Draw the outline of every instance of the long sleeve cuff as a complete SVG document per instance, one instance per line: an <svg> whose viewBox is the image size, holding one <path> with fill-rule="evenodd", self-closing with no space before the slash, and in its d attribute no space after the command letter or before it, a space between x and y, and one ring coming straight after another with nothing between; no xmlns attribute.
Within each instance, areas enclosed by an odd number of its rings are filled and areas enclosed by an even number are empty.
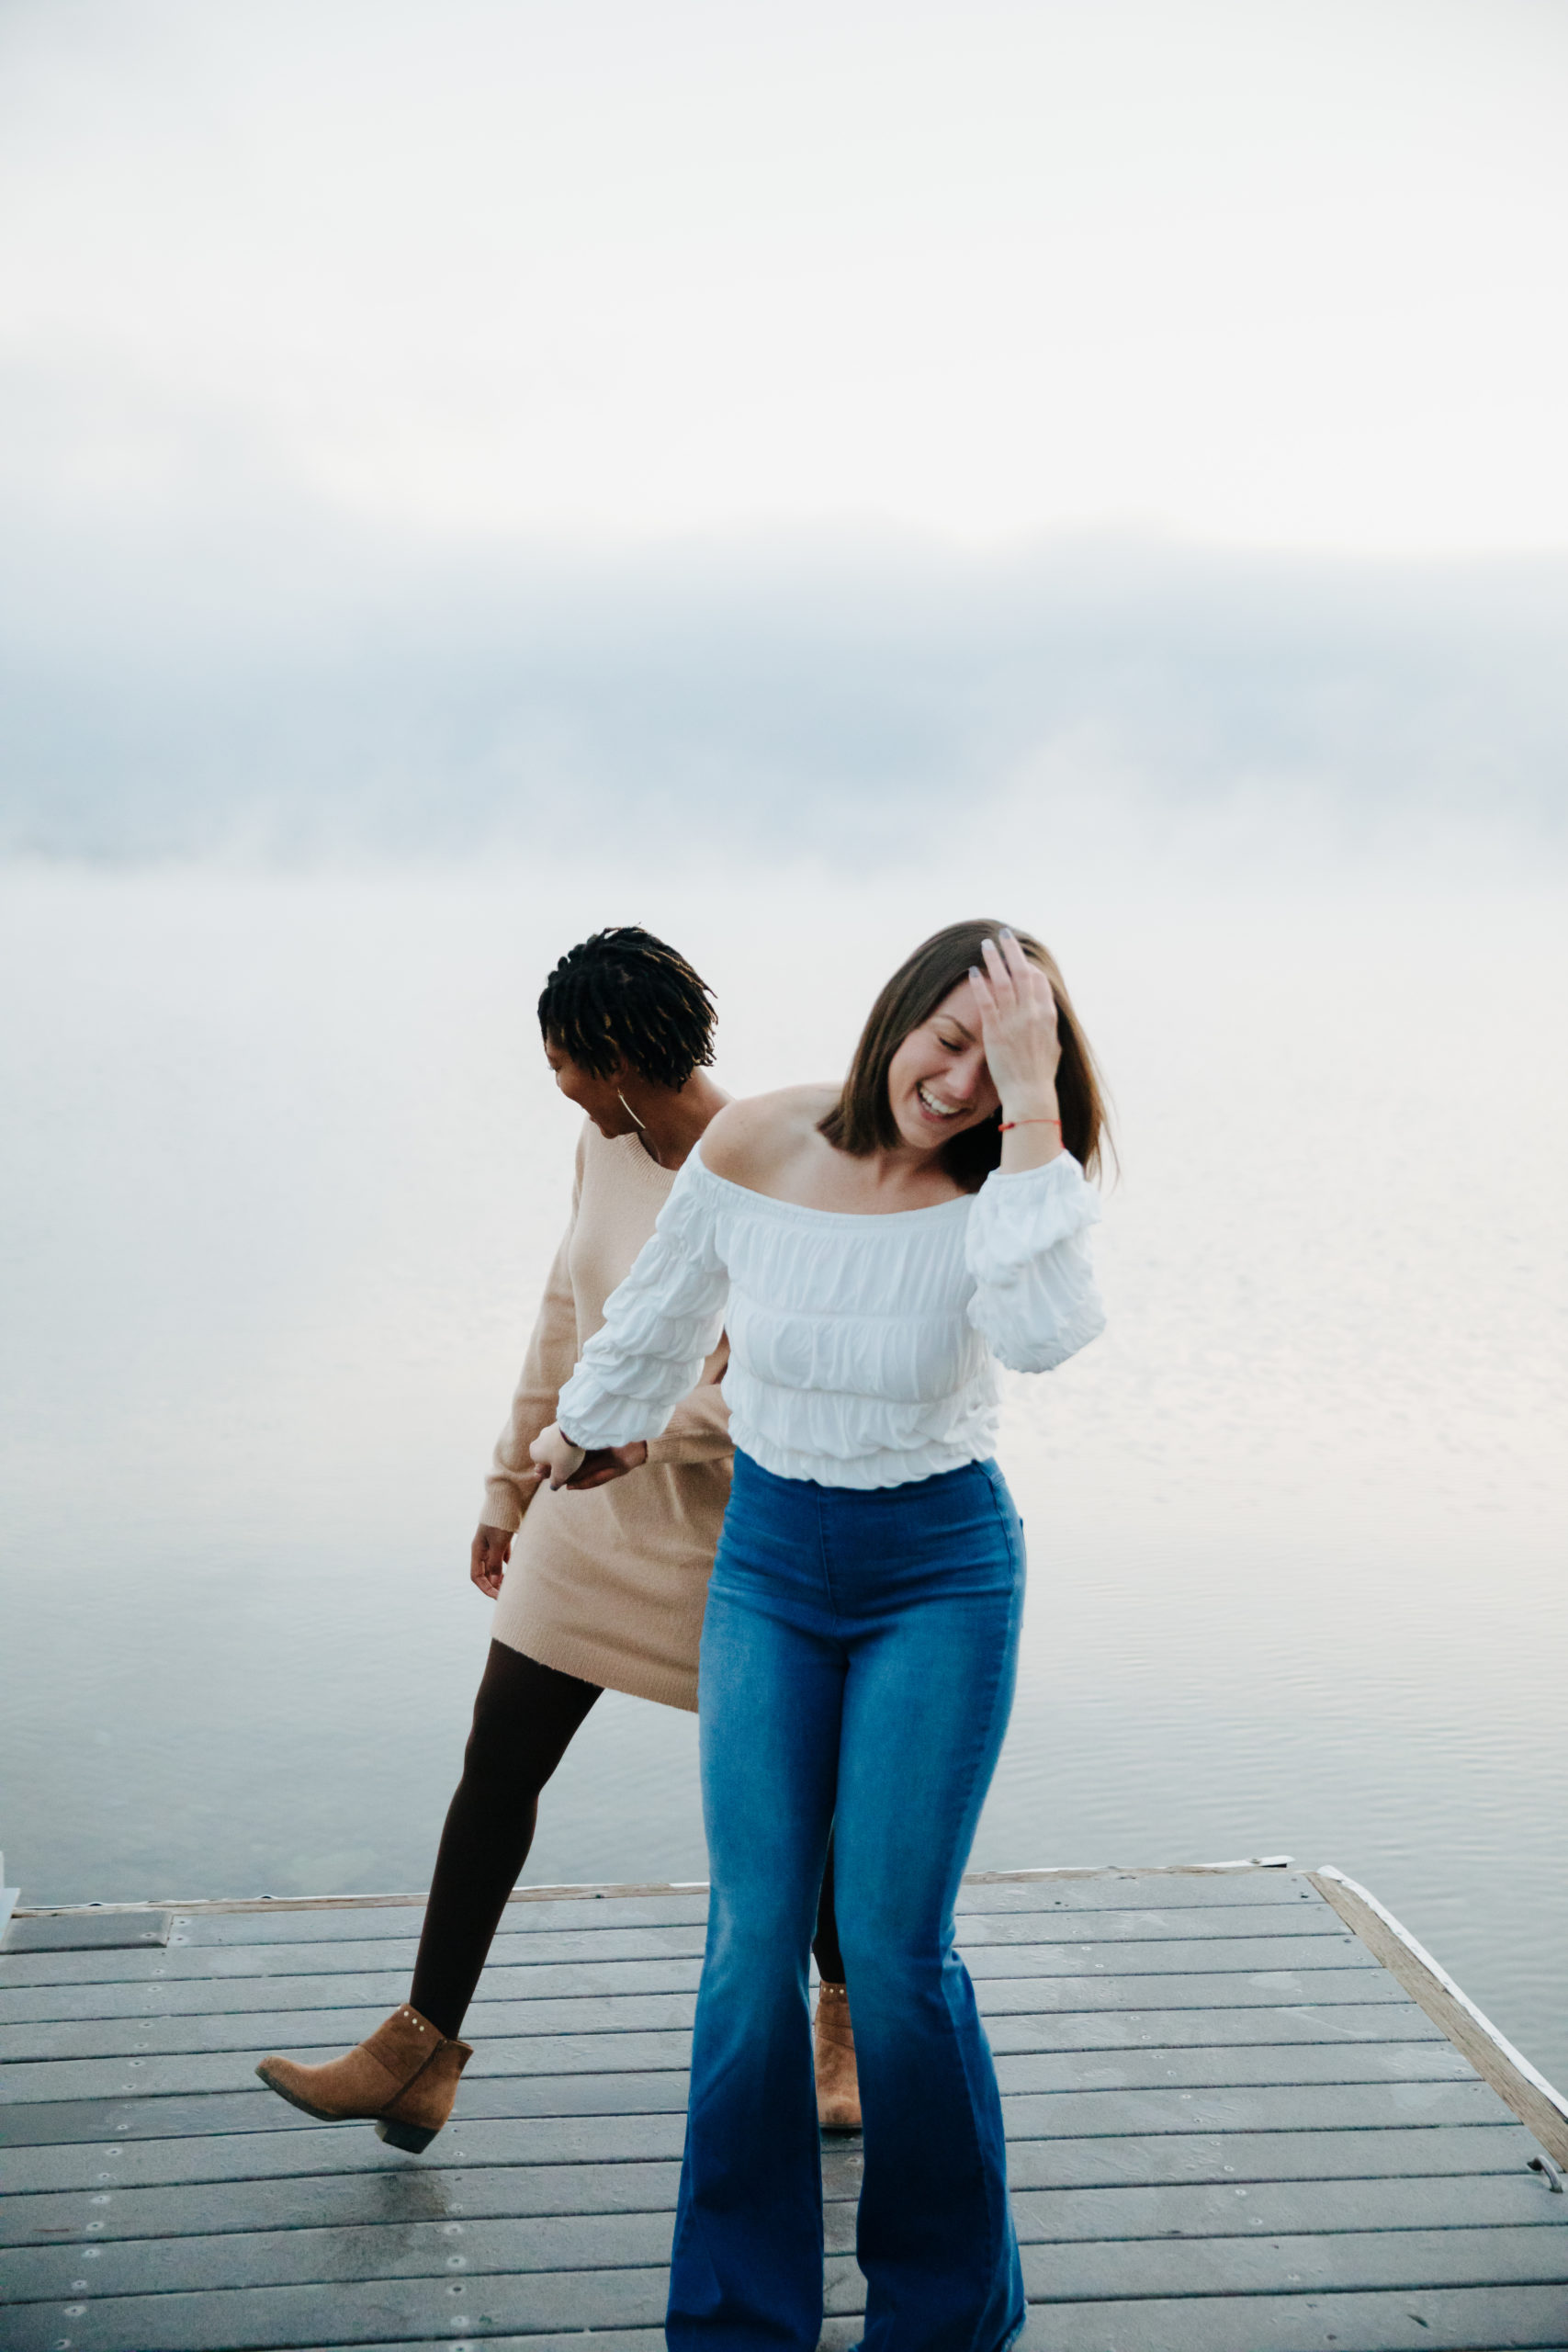
<svg viewBox="0 0 1568 2352"><path fill-rule="evenodd" d="M534 1495L532 1486L525 1495L520 1483L511 1478L492 1475L485 1482L481 1523L507 1532L515 1532Z"/></svg>
<svg viewBox="0 0 1568 2352"><path fill-rule="evenodd" d="M1001 1362L1013 1370L1034 1373L1054 1369L1100 1334L1106 1323L1088 1249L1088 1233L1100 1216L1099 1197L1076 1159L1065 1152L1038 1169L988 1176L975 1204L966 1241L967 1261L976 1286L969 1318Z"/></svg>

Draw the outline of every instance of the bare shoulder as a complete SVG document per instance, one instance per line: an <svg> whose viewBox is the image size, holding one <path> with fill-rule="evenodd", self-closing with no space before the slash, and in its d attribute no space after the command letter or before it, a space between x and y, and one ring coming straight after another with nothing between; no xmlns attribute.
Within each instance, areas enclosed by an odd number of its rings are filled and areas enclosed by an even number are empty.
<svg viewBox="0 0 1568 2352"><path fill-rule="evenodd" d="M701 1159L712 1173L753 1190L769 1192L838 1099L839 1088L821 1084L795 1087L733 1102L718 1113L703 1134Z"/></svg>

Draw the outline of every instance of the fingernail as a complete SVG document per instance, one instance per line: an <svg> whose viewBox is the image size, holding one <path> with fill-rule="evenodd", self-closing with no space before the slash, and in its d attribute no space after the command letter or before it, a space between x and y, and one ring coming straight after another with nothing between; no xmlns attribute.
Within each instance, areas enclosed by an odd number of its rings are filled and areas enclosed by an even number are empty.
<svg viewBox="0 0 1568 2352"><path fill-rule="evenodd" d="M1007 939L1014 939L1016 934L1010 926L1002 925L1000 929L1000 936Z"/></svg>

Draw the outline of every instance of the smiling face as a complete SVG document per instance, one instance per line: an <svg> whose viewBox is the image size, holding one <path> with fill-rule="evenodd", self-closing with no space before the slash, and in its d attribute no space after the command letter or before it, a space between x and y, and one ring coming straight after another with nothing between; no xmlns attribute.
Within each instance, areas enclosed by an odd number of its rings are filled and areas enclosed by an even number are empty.
<svg viewBox="0 0 1568 2352"><path fill-rule="evenodd" d="M929 1018L902 1040L888 1064L888 1102L902 1142L924 1153L940 1148L958 1134L980 1125L998 1109L998 1096L987 1065L981 1039L979 1011L967 978L944 998Z"/></svg>
<svg viewBox="0 0 1568 2352"><path fill-rule="evenodd" d="M620 1092L626 1080L622 1070L606 1077L595 1077L585 1070L558 1045L547 1038L544 1045L545 1057L554 1074L558 1091L590 1118L601 1134L609 1140L636 1132L637 1124L620 1099Z"/></svg>

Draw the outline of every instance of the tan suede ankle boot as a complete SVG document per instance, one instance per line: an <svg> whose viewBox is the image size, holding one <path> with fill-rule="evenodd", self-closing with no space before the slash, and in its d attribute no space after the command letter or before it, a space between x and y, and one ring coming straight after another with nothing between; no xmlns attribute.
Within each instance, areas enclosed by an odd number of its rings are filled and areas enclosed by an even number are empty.
<svg viewBox="0 0 1568 2352"><path fill-rule="evenodd" d="M316 2066L301 2065L283 2056L268 2056L254 2070L265 2084L297 2108L321 2120L373 2120L379 2136L396 2148L417 2154L426 2148L449 2118L462 2070L472 2054L470 2044L446 2038L413 2008L405 2006L392 2013L374 2033L343 2058Z"/></svg>
<svg viewBox="0 0 1568 2352"><path fill-rule="evenodd" d="M859 2132L863 2126L852 2027L846 1988L825 1981L820 1984L815 2023L815 2072L818 2118L821 2129L836 2132Z"/></svg>

